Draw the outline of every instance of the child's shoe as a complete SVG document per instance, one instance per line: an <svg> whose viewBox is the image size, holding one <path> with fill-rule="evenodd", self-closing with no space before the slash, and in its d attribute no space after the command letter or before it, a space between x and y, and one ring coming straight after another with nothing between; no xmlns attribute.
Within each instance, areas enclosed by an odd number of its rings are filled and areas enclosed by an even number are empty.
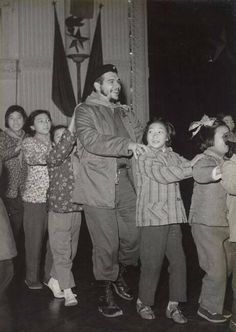
<svg viewBox="0 0 236 332"><path fill-rule="evenodd" d="M175 304L169 304L166 310L166 317L173 320L176 323L180 324L184 324L188 322L187 318L184 316L181 310L178 305L178 303L173 303Z"/></svg>
<svg viewBox="0 0 236 332"><path fill-rule="evenodd" d="M64 298L64 293L65 292L61 291L58 281L58 280L55 279L51 277L48 283L43 283L48 287L49 287L51 291L52 291L55 298Z"/></svg>
<svg viewBox="0 0 236 332"><path fill-rule="evenodd" d="M236 321L233 321L231 318L229 326L230 330L236 332Z"/></svg>
<svg viewBox="0 0 236 332"><path fill-rule="evenodd" d="M73 293L71 289L65 289L64 292L65 302L65 306L74 306L78 304L78 302L76 298L76 294Z"/></svg>
<svg viewBox="0 0 236 332"><path fill-rule="evenodd" d="M155 319L155 315L153 311L150 306L148 306L142 303L140 299L137 299L136 307L137 311L137 312L141 317L141 318L149 320Z"/></svg>
<svg viewBox="0 0 236 332"><path fill-rule="evenodd" d="M197 312L198 315L203 318L213 323L223 323L227 321L227 318L222 314L216 313L212 313L206 309L200 306Z"/></svg>

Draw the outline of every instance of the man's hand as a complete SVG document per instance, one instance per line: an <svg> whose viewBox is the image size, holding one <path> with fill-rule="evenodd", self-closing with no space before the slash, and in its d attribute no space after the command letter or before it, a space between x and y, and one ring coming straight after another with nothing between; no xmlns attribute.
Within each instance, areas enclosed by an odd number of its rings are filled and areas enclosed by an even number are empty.
<svg viewBox="0 0 236 332"><path fill-rule="evenodd" d="M146 145L142 144L134 143L135 142L130 142L128 146L128 150L132 151L135 158L136 159L138 159L139 155L140 155L148 151L148 147Z"/></svg>

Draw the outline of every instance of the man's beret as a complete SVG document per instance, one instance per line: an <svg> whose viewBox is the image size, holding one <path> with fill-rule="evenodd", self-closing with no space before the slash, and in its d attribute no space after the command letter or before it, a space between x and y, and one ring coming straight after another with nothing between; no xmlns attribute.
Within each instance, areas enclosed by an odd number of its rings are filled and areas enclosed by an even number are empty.
<svg viewBox="0 0 236 332"><path fill-rule="evenodd" d="M93 82L94 82L100 77L104 74L108 72L113 72L117 74L118 73L117 69L114 65L110 64L106 64L96 68L94 72L93 78Z"/></svg>

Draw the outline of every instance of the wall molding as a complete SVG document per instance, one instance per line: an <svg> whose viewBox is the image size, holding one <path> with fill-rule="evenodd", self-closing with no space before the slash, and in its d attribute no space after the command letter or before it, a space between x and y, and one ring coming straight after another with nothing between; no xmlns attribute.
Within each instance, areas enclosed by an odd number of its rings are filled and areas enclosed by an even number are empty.
<svg viewBox="0 0 236 332"><path fill-rule="evenodd" d="M7 79L15 79L16 77L17 59L0 59L0 80Z"/></svg>
<svg viewBox="0 0 236 332"><path fill-rule="evenodd" d="M12 9L13 5L13 2L15 1L11 0L0 0L0 9L4 7L11 7Z"/></svg>
<svg viewBox="0 0 236 332"><path fill-rule="evenodd" d="M20 63L19 63L21 70L46 70L51 69L52 65L52 59L47 57L43 57L41 58L26 58L20 59Z"/></svg>

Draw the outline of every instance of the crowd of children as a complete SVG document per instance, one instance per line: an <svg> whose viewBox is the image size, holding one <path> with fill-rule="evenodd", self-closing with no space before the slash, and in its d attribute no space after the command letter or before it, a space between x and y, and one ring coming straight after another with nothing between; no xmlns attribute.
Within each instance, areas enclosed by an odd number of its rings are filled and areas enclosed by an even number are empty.
<svg viewBox="0 0 236 332"><path fill-rule="evenodd" d="M149 121L144 131L143 142L147 147L147 151L137 158L137 197L136 224L140 231L140 274L138 296L136 304L137 312L143 319L154 319L155 315L152 309L165 255L169 262L169 299L166 309L166 316L180 325L188 322L178 304L187 300L186 262L182 241L181 224L189 222L196 247L200 266L205 273L203 279L197 315L213 323L221 323L230 318L231 314L223 308L228 277L233 271L232 286L234 296L230 327L236 331L236 146L235 124L230 114L220 114L214 119L205 115L202 119L191 124L192 139L199 149L199 154L189 161L172 150L171 143L176 131L172 124L160 118ZM74 203L72 199L75 182L76 171L79 166L79 161L76 155L76 141L73 116L68 128L61 125L53 127L50 113L45 110L35 110L28 117L22 107L13 104L5 114L5 130L0 132L0 161L6 175L6 188L0 206L1 223L0 228L0 237L11 239L10 249L0 261L0 293L1 281L2 260L9 270L9 281L12 277L11 258L15 256L16 252L12 238L13 233L17 248L20 255L19 234L23 228L24 234L25 256L26 269L25 282L29 289L42 289L44 283L52 292L55 297L65 299L65 306L78 305L78 300L72 290L75 284L72 272L73 260L76 254L80 230L82 206ZM188 221L180 191L179 182L193 176L194 185ZM47 244L44 271L40 271L44 246Z"/></svg>
<svg viewBox="0 0 236 332"><path fill-rule="evenodd" d="M72 293L71 288L75 286L73 276L71 271L73 259L76 253L81 220L81 207L72 203L72 194L74 182L73 164L76 170L76 158L73 158L76 139L73 134L74 122L73 117L69 127L54 127L52 136L52 122L50 113L45 110L35 110L27 117L22 107L14 105L7 110L5 117L6 130L0 132L0 160L4 167L6 182L6 189L3 197L7 210L16 243L18 244L20 230L24 230L25 272L25 282L29 289L43 289L42 281L51 289L55 297L65 298L65 306L77 305L76 295ZM5 208L1 204L1 212L6 220ZM11 245L12 258L15 254L13 245ZM39 270L44 260L44 271ZM46 257L42 257L46 247ZM26 128L26 134L22 127ZM49 241L46 240L49 234Z"/></svg>

